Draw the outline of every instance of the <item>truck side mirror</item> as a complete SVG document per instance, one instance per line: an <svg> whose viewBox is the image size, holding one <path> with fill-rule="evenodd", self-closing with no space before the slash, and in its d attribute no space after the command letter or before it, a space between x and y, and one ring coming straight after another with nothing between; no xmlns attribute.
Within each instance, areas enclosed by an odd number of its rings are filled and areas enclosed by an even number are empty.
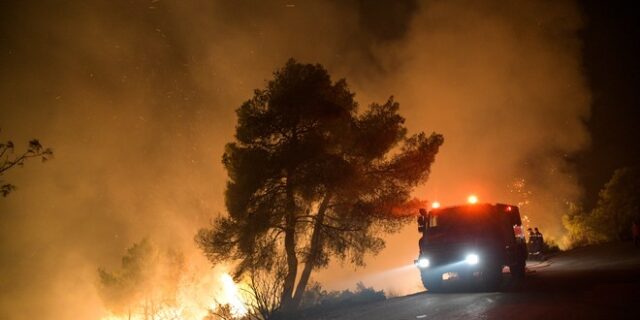
<svg viewBox="0 0 640 320"><path fill-rule="evenodd" d="M427 212L424 208L420 208L419 211L419 212L422 217L426 217L427 216Z"/></svg>

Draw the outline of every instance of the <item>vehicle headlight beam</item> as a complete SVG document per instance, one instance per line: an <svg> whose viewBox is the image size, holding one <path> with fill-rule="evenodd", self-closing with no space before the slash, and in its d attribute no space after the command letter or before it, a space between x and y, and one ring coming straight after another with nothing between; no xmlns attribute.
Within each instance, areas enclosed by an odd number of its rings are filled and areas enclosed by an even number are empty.
<svg viewBox="0 0 640 320"><path fill-rule="evenodd" d="M430 261L426 258L419 258L417 262L417 266L420 268L425 268L429 267L430 263Z"/></svg>
<svg viewBox="0 0 640 320"><path fill-rule="evenodd" d="M465 260L466 263L470 265L475 265L479 263L479 257L477 254L473 253L466 255Z"/></svg>

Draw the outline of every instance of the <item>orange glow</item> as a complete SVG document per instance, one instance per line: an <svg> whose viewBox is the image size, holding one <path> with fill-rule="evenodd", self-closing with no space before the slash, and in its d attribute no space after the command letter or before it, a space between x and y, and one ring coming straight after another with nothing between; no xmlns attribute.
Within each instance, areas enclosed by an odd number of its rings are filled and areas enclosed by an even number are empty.
<svg viewBox="0 0 640 320"><path fill-rule="evenodd" d="M472 194L472 195L469 196L467 200L468 202L468 203L472 204L476 204L478 202L478 198L477 196Z"/></svg>
<svg viewBox="0 0 640 320"><path fill-rule="evenodd" d="M440 203L437 201L435 201L433 202L431 207L434 209L436 209L440 207Z"/></svg>
<svg viewBox="0 0 640 320"><path fill-rule="evenodd" d="M118 315L114 314L109 314L99 319L102 320L134 320L157 319L196 320L208 319L209 312L216 309L219 304L229 304L232 316L240 318L245 316L248 312L244 298L241 294L241 290L230 275L226 273L211 273L199 274L195 272L185 274L181 280L175 296L175 305L171 305L162 303L158 303L151 315L140 313ZM150 300L152 304L154 300Z"/></svg>

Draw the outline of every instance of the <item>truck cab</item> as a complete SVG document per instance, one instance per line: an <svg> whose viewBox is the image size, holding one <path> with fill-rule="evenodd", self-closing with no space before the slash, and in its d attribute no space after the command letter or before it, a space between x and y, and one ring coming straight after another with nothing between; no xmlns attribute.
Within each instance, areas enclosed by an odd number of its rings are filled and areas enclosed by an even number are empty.
<svg viewBox="0 0 640 320"><path fill-rule="evenodd" d="M508 266L512 275L516 277L524 277L527 252L518 206L503 204L470 204L434 209L428 211L421 209L418 219L418 229L422 236L419 241L419 256L415 262L420 270L423 284L428 291L438 291L451 282L479 285L489 290L497 289L501 283L503 266Z"/></svg>

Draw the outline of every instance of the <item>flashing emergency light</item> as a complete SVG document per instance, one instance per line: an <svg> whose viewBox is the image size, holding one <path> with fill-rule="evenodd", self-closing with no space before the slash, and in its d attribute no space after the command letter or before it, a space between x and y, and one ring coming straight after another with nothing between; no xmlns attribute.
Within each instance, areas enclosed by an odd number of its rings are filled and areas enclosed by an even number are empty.
<svg viewBox="0 0 640 320"><path fill-rule="evenodd" d="M478 198L477 196L472 194L473 195L470 195L467 199L468 203L472 204L476 204L478 202Z"/></svg>
<svg viewBox="0 0 640 320"><path fill-rule="evenodd" d="M436 209L440 207L440 203L438 201L434 201L431 206L434 209Z"/></svg>

